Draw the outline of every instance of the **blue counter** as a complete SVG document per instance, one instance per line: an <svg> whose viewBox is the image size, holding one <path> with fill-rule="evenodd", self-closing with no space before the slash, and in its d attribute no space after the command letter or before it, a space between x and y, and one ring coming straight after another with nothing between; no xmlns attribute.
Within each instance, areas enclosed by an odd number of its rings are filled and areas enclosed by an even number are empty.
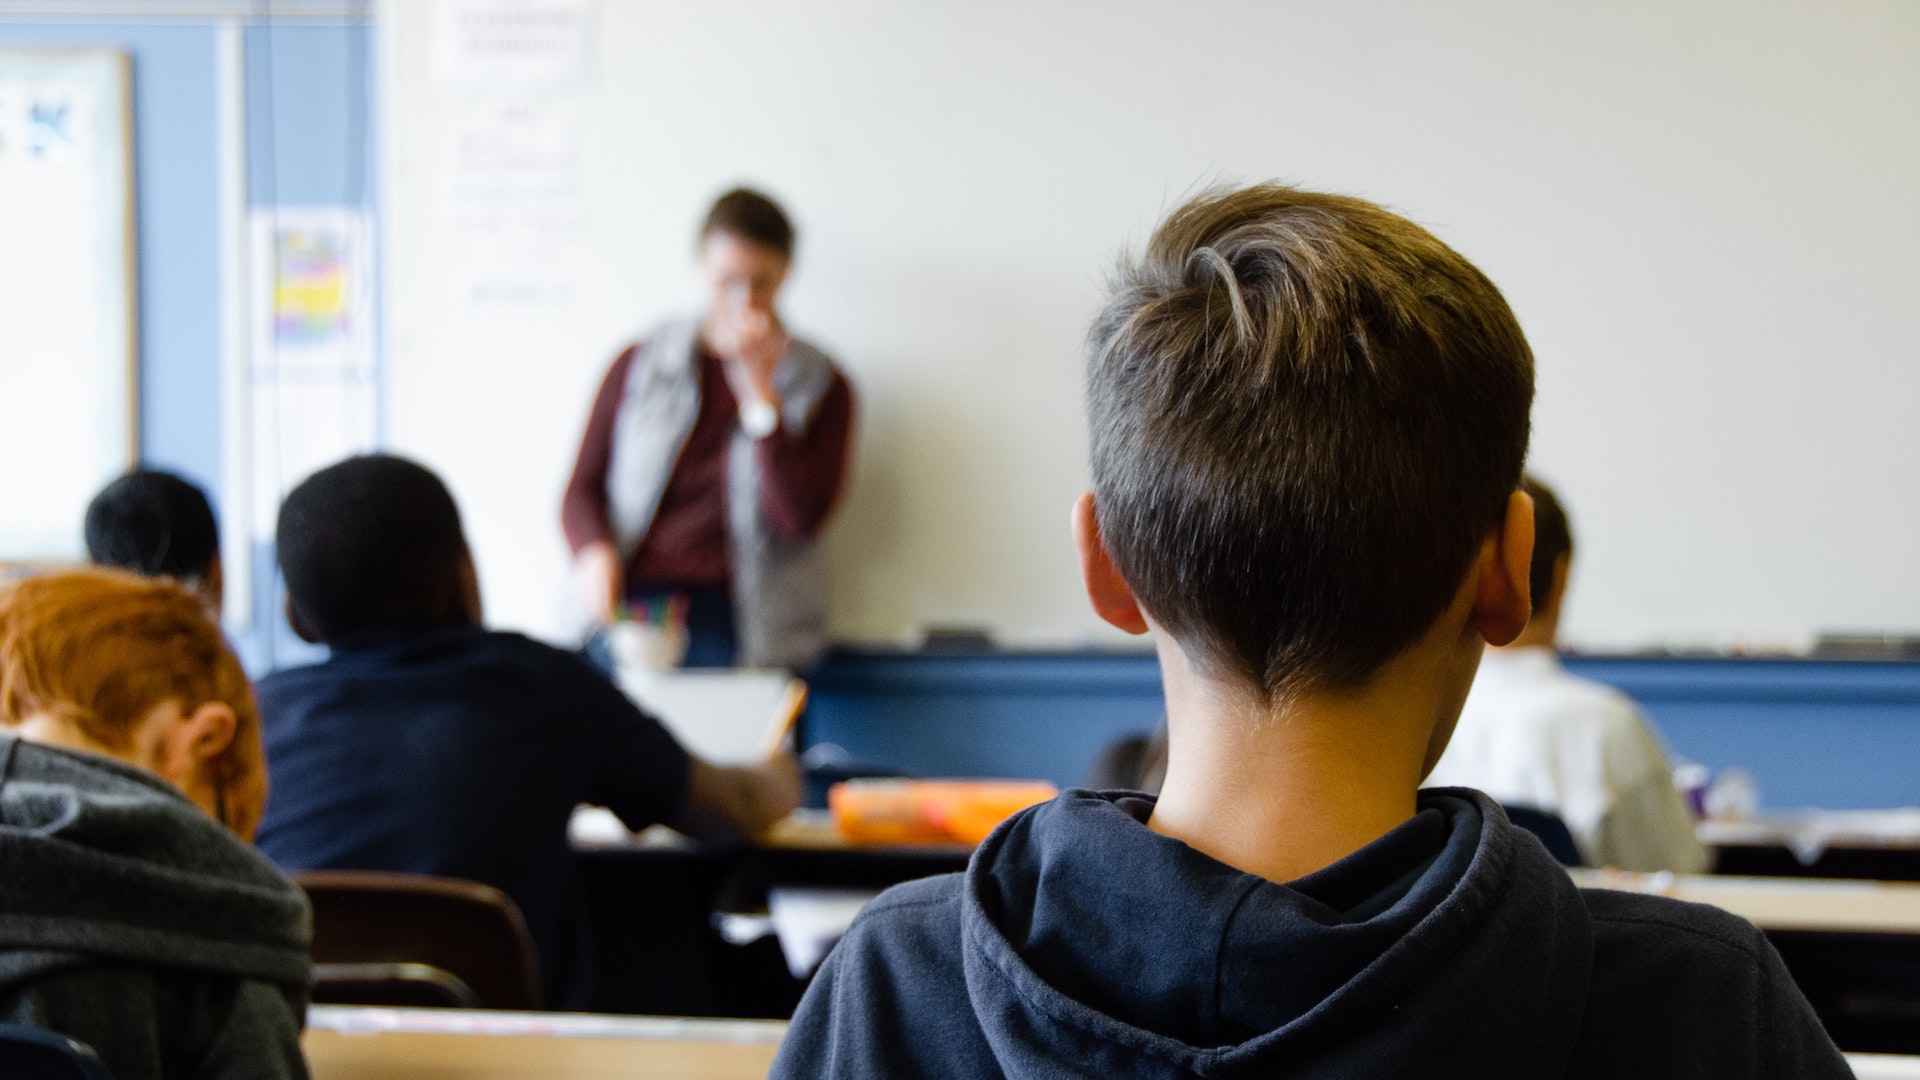
<svg viewBox="0 0 1920 1080"><path fill-rule="evenodd" d="M841 649L832 653L813 678L814 692L802 744L836 743L855 759L922 776L1044 777L1064 786L1078 783L1099 751L1118 738L1149 731L1164 711L1157 663L1145 652L923 652ZM1755 775L1766 807L1862 808L1920 804L1920 663L1764 659L1579 657L1567 660L1572 671L1619 687L1642 703L1675 753L1718 769L1738 765Z"/></svg>

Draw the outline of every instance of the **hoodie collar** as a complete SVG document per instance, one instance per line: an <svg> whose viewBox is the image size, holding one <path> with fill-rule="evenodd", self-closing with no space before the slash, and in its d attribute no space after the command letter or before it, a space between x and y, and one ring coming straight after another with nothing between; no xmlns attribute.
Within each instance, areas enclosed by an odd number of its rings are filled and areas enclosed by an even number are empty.
<svg viewBox="0 0 1920 1080"><path fill-rule="evenodd" d="M34 977L49 965L71 965L74 954L126 963L216 971L303 987L309 978L310 915L304 896L265 859L163 781L115 760L28 743L0 734L0 989Z"/></svg>
<svg viewBox="0 0 1920 1080"><path fill-rule="evenodd" d="M1180 1070L1219 1075L1266 1068L1339 1043L1356 1023L1377 1027L1403 1004L1432 998L1436 1009L1488 995L1477 977L1442 991L1483 962L1522 963L1555 991L1510 1003L1522 1015L1583 997L1589 952L1583 905L1558 867L1531 868L1515 890L1516 849L1503 814L1476 792L1423 791L1419 814L1371 845L1312 875L1283 885L1245 873L1145 827L1153 802L1146 797L1072 792L1012 819L982 846L968 871L963 934L970 996L1003 1061L1079 1059L1097 1076L1093 1063L1115 1053L1114 1067L1143 1053ZM1422 1024L1402 1028L1401 1039L1431 1042L1463 1033ZM1523 925L1550 927L1553 941L1528 943L1511 956ZM1537 1029L1578 1023L1574 1015L1539 1018ZM1505 972L1492 994L1530 982Z"/></svg>

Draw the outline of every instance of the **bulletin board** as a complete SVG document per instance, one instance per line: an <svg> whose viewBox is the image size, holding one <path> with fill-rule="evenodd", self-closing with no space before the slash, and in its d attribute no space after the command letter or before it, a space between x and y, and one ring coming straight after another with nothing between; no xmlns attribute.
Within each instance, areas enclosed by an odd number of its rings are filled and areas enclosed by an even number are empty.
<svg viewBox="0 0 1920 1080"><path fill-rule="evenodd" d="M138 366L136 340L130 79L128 55L112 48L0 48L0 562L59 562L85 556L81 525L87 502L106 481L126 470L137 457Z"/></svg>

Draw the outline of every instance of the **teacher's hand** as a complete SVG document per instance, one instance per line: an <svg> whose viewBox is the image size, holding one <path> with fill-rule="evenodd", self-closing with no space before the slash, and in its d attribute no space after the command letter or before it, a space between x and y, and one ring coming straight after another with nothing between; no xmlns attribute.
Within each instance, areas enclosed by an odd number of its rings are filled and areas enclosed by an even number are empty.
<svg viewBox="0 0 1920 1080"><path fill-rule="evenodd" d="M581 548L575 556L576 575L587 608L599 625L609 625L613 620L625 593L624 568L617 548L609 541L595 541Z"/></svg>
<svg viewBox="0 0 1920 1080"><path fill-rule="evenodd" d="M787 351L790 340L776 315L765 311L746 309L727 321L720 348L724 358L731 361L744 387L735 386L736 394L748 393L778 410L781 403L774 385L774 372Z"/></svg>

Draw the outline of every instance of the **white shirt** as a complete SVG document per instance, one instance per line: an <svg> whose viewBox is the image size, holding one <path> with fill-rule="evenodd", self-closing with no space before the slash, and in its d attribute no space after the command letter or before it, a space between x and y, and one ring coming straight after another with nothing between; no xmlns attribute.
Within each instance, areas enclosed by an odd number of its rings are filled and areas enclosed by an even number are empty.
<svg viewBox="0 0 1920 1080"><path fill-rule="evenodd" d="M1501 803L1529 806L1555 813L1565 822L1587 864L1641 871L1700 872L1708 866L1707 853L1695 837L1692 818L1674 785L1661 745L1635 702L1613 688L1567 673L1549 648L1488 649L1448 747L1425 785L1477 787Z"/></svg>

